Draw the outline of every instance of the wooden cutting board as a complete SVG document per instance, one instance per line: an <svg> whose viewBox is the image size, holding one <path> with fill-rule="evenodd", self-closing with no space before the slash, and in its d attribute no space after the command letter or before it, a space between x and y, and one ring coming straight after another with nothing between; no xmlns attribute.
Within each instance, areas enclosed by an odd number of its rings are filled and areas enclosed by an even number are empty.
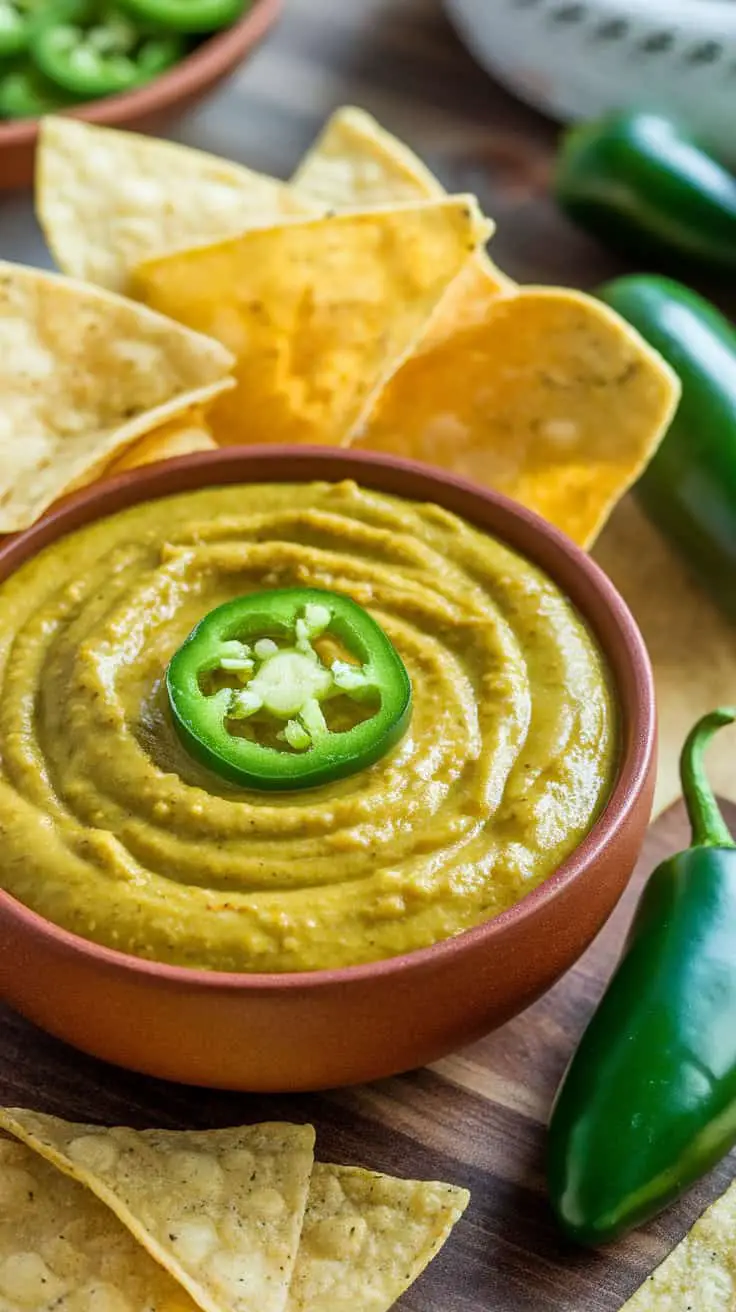
<svg viewBox="0 0 736 1312"><path fill-rule="evenodd" d="M545 1122L556 1083L615 960L642 880L659 860L687 843L687 828L681 803L652 826L634 880L612 919L580 962L533 1008L485 1040L428 1068L369 1086L316 1095L277 1097L251 1096L187 1088L136 1076L85 1057L44 1035L5 1008L0 1010L0 1103L24 1105L74 1119L145 1126L203 1128L266 1119L311 1120L317 1128L317 1156L323 1160L356 1163L400 1175L445 1179L471 1188L472 1204L442 1254L397 1306L407 1312L615 1312L689 1228L701 1211L727 1187L736 1172L736 1153L658 1221L606 1252L587 1254L568 1245L559 1237L547 1206L544 1187ZM736 806L724 807L730 823L736 824Z"/></svg>

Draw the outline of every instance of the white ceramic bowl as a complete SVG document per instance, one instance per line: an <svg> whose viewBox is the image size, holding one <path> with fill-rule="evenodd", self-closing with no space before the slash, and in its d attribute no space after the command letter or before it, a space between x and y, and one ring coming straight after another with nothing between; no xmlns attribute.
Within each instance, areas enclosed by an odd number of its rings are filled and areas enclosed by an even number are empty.
<svg viewBox="0 0 736 1312"><path fill-rule="evenodd" d="M724 160L736 163L736 3L732 0L445 0L447 12L461 38L481 65L522 100L564 122L590 118L610 110L635 107L655 110L680 121Z"/></svg>

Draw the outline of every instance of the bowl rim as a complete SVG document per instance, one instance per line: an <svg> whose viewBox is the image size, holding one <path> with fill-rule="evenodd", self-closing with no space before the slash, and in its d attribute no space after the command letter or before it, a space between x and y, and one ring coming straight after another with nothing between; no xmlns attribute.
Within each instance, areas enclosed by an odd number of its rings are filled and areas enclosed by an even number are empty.
<svg viewBox="0 0 736 1312"><path fill-rule="evenodd" d="M181 61L143 86L115 95L80 103L72 109L56 111L56 115L107 127L126 129L127 124L144 119L186 98L227 70L241 51L245 52L258 44L276 20L282 8L283 0L253 0L249 8L229 27L209 35ZM37 140L41 117L15 121L0 121L0 150L32 145Z"/></svg>
<svg viewBox="0 0 736 1312"><path fill-rule="evenodd" d="M606 805L589 832L556 870L515 904L486 921L433 944L392 957L355 965L302 972L224 972L158 962L96 943L59 926L0 888L0 908L35 937L44 937L65 953L91 958L102 970L151 977L165 985L209 990L282 993L298 989L312 991L429 968L483 942L490 944L512 926L520 926L548 903L560 896L624 829L646 783L657 739L653 674L643 638L627 606L601 568L560 530L503 494L423 463L380 453L321 446L266 444L199 452L132 470L72 493L27 530L12 536L0 549L0 583L49 544L84 525L137 504L203 488L243 482L295 482L355 480L366 486L416 501L433 500L446 507L448 499L471 507L454 511L504 541L507 527L522 524L533 536L535 549L540 541L553 551L554 565L540 562L538 552L513 546L545 572L569 596L555 574L560 561L576 574L614 623L620 643L615 657L596 633L614 683L622 743L617 776ZM493 529L474 518L473 509L496 519ZM595 622L579 607L584 619L595 633ZM636 696L625 694L623 673ZM405 485L404 491L395 491L391 484ZM324 473L336 464L341 472Z"/></svg>

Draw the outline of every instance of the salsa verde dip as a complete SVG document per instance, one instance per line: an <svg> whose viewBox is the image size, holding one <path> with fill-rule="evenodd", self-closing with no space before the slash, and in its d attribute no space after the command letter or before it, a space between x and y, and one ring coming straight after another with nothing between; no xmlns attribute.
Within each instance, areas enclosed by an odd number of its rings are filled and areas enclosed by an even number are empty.
<svg viewBox="0 0 736 1312"><path fill-rule="evenodd" d="M183 966L238 972L309 971L366 962L421 948L485 921L515 903L554 871L590 829L606 801L617 766L617 725L608 672L595 640L559 588L527 559L438 506L413 503L343 482L235 486L205 489L139 505L90 525L49 546L0 586L0 885L33 910L83 937L142 957ZM412 683L413 712L409 729L394 750L361 772L314 788L277 794L233 788L191 759L173 728L165 696L165 673L171 657L203 615L237 595L295 586L322 588L353 598L375 618L400 654Z"/></svg>

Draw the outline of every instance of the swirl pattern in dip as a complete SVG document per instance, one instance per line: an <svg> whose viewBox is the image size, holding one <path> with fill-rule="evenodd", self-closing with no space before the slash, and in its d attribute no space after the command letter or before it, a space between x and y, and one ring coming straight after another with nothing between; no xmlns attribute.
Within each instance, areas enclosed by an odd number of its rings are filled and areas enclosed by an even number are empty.
<svg viewBox="0 0 736 1312"><path fill-rule="evenodd" d="M51 920L89 939L158 961L229 971L301 971L355 964L417 949L477 924L513 904L554 870L589 830L606 799L616 765L616 725L606 669L592 636L556 586L526 560L444 510L371 492L348 483L219 487L144 504L82 529L48 548L0 587L0 881L6 890ZM393 640L412 678L414 710L409 732L395 751L364 772L319 788L280 795L238 791L200 770L179 745L166 709L162 677L172 654L202 615L235 595L298 583L346 593L370 611Z"/></svg>

